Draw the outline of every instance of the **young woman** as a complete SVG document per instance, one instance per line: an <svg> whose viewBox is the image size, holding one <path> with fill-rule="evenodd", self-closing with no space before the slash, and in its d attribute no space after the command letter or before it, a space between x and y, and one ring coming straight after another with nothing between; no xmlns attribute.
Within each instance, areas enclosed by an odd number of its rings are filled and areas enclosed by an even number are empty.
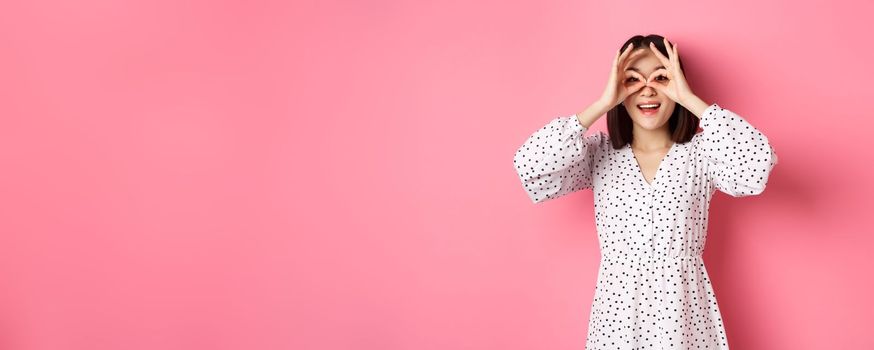
<svg viewBox="0 0 874 350"><path fill-rule="evenodd" d="M708 104L692 92L685 78L677 47L659 35L637 36L629 39L615 55L607 87L601 97L580 113L555 118L533 133L515 153L514 166L529 197L535 204L577 191L591 189L594 193L595 219L601 257L585 349L729 349L720 311L702 256L706 238L709 204L716 190L738 197L760 194L764 190L770 173L777 162L777 155L764 134L739 115L714 103ZM606 112L608 133L600 132L584 137L588 128ZM700 122L703 131L696 134Z"/></svg>

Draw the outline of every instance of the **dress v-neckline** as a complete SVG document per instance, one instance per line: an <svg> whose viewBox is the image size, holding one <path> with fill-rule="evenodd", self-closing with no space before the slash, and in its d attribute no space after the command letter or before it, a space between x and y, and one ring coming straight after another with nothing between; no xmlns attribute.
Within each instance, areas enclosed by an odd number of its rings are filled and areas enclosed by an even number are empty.
<svg viewBox="0 0 874 350"><path fill-rule="evenodd" d="M634 153L633 149L630 143L627 146L628 151L637 170L636 172L643 183L649 188L654 188L660 177L662 171L662 167L666 160L672 152L676 146L678 142L673 142L667 153L666 153L660 161L655 174L651 183L646 180L645 176L638 160Z"/></svg>

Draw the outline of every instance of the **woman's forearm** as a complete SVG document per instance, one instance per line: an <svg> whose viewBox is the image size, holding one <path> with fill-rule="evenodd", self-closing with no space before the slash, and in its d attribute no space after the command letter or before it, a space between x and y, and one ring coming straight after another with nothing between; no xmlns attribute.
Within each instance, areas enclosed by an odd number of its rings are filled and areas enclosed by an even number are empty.
<svg viewBox="0 0 874 350"><path fill-rule="evenodd" d="M700 119L705 111L710 105L695 95L690 96L692 97L686 99L681 105L694 114Z"/></svg>
<svg viewBox="0 0 874 350"><path fill-rule="evenodd" d="M583 127L588 128L603 115L609 110L602 102L596 101L590 105L584 110L576 114L576 116L580 123Z"/></svg>

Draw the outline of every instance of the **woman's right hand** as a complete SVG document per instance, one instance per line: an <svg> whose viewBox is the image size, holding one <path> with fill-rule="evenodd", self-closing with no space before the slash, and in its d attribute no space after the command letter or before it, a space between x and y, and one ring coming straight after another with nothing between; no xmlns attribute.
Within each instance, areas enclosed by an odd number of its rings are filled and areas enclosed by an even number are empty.
<svg viewBox="0 0 874 350"><path fill-rule="evenodd" d="M624 51L616 53L607 85L601 97L598 102L607 110L611 109L622 102L631 94L646 86L646 79L640 74L634 71L625 71L630 60L645 52L645 50L634 50L633 44L629 44ZM636 78L637 82L631 81L626 81L626 78Z"/></svg>

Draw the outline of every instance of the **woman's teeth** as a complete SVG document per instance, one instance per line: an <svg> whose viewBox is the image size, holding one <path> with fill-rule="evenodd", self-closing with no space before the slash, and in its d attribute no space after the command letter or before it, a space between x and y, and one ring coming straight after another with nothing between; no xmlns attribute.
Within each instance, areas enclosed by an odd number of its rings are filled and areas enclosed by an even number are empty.
<svg viewBox="0 0 874 350"><path fill-rule="evenodd" d="M653 115L659 110L660 104L661 103L658 103L654 104L642 104L638 105L638 107L642 112L645 115Z"/></svg>

